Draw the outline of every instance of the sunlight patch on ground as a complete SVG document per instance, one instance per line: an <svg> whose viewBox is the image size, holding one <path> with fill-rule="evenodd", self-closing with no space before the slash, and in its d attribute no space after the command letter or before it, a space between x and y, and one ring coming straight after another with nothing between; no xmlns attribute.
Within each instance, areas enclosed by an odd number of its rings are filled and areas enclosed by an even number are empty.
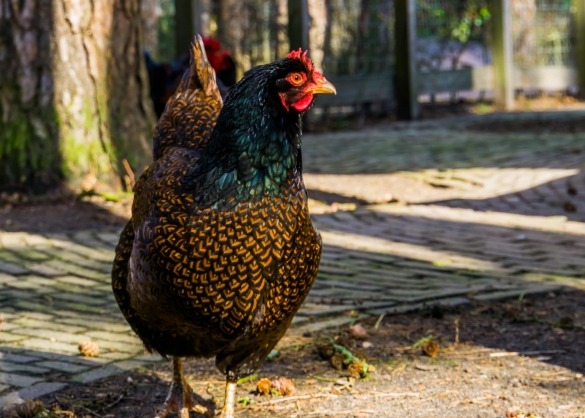
<svg viewBox="0 0 585 418"><path fill-rule="evenodd" d="M501 272L506 271L497 265L497 263L470 257L463 256L452 252L436 250L423 246L362 235L355 233L327 230L321 230L322 239L325 244L348 249L390 255L422 261L426 261L430 264L454 268L471 269L480 271Z"/></svg>
<svg viewBox="0 0 585 418"><path fill-rule="evenodd" d="M448 207L433 205L377 205L371 207L372 211L399 216L418 217L428 219L453 223L470 224L492 226L503 228L528 230L559 233L581 236L585 236L585 225L581 222L569 221L566 216L532 216L510 213L483 211L476 211L468 209L455 209Z"/></svg>
<svg viewBox="0 0 585 418"><path fill-rule="evenodd" d="M452 199L486 199L520 192L574 176L580 172L576 169L534 168L496 168L476 167L444 170L432 169L369 174L305 174L304 179L310 198L313 190L349 198L361 199L370 203L381 203L393 200L412 203L421 203Z"/></svg>

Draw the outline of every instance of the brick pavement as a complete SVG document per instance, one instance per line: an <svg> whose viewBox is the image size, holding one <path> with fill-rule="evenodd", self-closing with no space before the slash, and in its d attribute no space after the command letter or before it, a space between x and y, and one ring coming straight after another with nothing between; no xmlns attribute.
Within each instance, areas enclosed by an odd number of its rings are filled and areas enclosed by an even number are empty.
<svg viewBox="0 0 585 418"><path fill-rule="evenodd" d="M434 304L459 304L471 301L514 297L566 287L585 290L583 250L585 246L585 179L581 169L585 164L584 136L570 132L548 135L525 133L510 135L466 131L465 124L473 123L473 118L373 129L361 132L306 136L306 182L310 189L351 203L314 204L313 216L326 244L318 281L295 321L294 333L344 324L355 319L355 315L381 315L417 309ZM0 233L0 407L55 391L72 384L85 383L161 360L145 352L119 313L110 288L109 273L117 232L92 230L58 234ZM99 358L83 358L78 353L78 343L91 340L101 348ZM583 118L581 112L569 116Z"/></svg>

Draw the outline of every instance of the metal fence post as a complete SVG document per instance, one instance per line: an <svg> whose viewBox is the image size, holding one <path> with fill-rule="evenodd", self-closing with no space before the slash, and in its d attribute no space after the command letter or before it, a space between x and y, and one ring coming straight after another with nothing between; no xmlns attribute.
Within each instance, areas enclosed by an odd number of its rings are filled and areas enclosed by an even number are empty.
<svg viewBox="0 0 585 418"><path fill-rule="evenodd" d="M577 82L579 90L579 96L581 99L585 99L585 1L581 0L573 0L573 6L575 13L574 19L575 25L574 24L575 38L575 54L577 74Z"/></svg>
<svg viewBox="0 0 585 418"><path fill-rule="evenodd" d="M494 90L495 107L504 110L511 110L514 106L513 65L513 54L511 24L511 7L510 0L493 0L493 18L492 22L493 36L493 46Z"/></svg>
<svg viewBox="0 0 585 418"><path fill-rule="evenodd" d="M413 120L419 118L418 94L416 60L415 54L416 46L416 0L395 0L394 4L395 10L395 69L394 88L397 107L397 118L404 120Z"/></svg>

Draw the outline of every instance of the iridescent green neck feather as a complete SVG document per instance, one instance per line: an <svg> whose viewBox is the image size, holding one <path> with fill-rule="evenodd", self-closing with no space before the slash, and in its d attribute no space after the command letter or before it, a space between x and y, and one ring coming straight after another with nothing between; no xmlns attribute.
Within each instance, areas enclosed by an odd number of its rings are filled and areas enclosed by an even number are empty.
<svg viewBox="0 0 585 418"><path fill-rule="evenodd" d="M266 196L275 196L281 193L281 189L289 178L300 175L301 118L297 111L284 109L276 92L276 82L286 71L284 64L288 60L282 60L282 71L278 72L280 60L276 65L256 67L248 72L229 94L210 139L209 145L196 166L185 178L185 183L192 185L198 192L198 205L229 209L238 203L257 199Z"/></svg>

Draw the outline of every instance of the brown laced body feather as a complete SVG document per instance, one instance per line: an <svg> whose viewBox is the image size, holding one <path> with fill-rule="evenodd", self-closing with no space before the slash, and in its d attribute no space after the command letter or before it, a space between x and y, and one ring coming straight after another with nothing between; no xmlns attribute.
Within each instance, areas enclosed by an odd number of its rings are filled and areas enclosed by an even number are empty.
<svg viewBox="0 0 585 418"><path fill-rule="evenodd" d="M112 274L112 286L122 313L149 350L154 350L165 356L216 357L217 367L233 380L253 372L284 334L315 280L321 254L321 241L309 218L306 193L299 171L292 171L281 187L287 193L234 203L231 210L222 210L209 205L199 205L193 200L198 191L185 187L184 176L197 164L205 150L222 104L214 77L206 61L197 56L199 47L194 47L195 64L185 76L175 95L169 102L155 130L153 165L145 171L136 184L132 218L122 233L116 252Z"/></svg>

